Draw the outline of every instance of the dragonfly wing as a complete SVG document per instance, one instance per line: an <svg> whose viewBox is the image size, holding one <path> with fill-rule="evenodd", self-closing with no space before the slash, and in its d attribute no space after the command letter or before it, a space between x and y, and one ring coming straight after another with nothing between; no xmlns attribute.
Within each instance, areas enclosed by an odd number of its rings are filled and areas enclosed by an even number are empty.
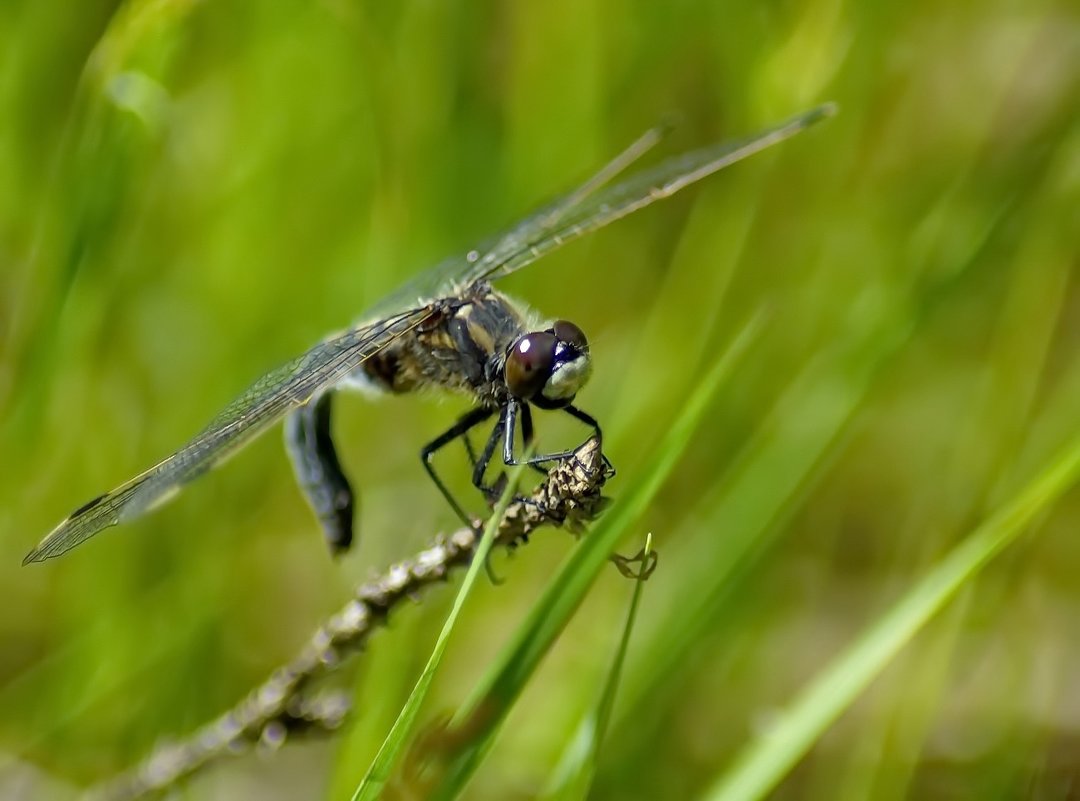
<svg viewBox="0 0 1080 801"><path fill-rule="evenodd" d="M835 107L830 104L813 109L772 128L745 139L725 142L673 158L651 169L640 172L615 185L607 185L664 138L670 126L662 125L650 129L600 170L575 189L536 211L525 219L464 254L447 259L419 275L379 303L365 315L366 319L454 294L477 281L508 275L564 244L663 198L717 171L794 135L835 112Z"/></svg>
<svg viewBox="0 0 1080 801"><path fill-rule="evenodd" d="M433 311L426 307L409 310L370 325L350 330L322 342L292 361L265 375L215 417L204 430L178 451L128 482L80 507L44 538L24 559L24 564L59 556L105 528L133 519L168 500L186 484L227 458L292 409L302 405L320 390L337 383L366 360L397 338L429 318Z"/></svg>
<svg viewBox="0 0 1080 801"><path fill-rule="evenodd" d="M505 231L492 237L466 253L449 258L420 274L380 302L365 315L366 320L384 313L453 294L477 280L488 267L481 268L481 264L488 264L492 253L504 253L513 248L514 244L536 238L537 233L554 228L564 216L623 171L663 139L671 126L659 125L648 130L617 156L573 191L556 199Z"/></svg>
<svg viewBox="0 0 1080 801"><path fill-rule="evenodd" d="M826 103L776 126L746 138L723 142L674 157L650 169L644 170L608 188L583 194L572 193L566 197L576 202L558 206L555 215L548 210L534 215L503 238L489 251L479 258L464 276L465 283L505 276L533 262L564 244L671 195L720 170L797 134L817 122L835 113L835 106Z"/></svg>

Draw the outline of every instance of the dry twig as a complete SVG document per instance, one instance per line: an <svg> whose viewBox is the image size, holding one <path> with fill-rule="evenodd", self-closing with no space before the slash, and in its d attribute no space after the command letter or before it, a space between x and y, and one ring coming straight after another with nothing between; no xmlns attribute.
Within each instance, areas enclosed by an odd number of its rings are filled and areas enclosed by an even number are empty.
<svg viewBox="0 0 1080 801"><path fill-rule="evenodd" d="M378 624L383 623L398 603L430 585L444 581L451 569L468 565L480 542L480 531L464 527L408 560L391 567L385 574L359 587L352 599L317 630L297 657L277 670L233 708L179 742L162 745L142 763L93 790L90 797L115 801L134 799L165 790L224 756L235 755L256 743L279 746L291 732L336 729L348 711L348 700L339 695L312 697L307 690L312 681L338 668L345 657L361 648ZM509 548L527 540L530 533L540 526L566 527L576 532L598 515L605 502L600 492L610 474L598 442L593 438L551 469L546 480L529 496L512 502L497 531L496 542Z"/></svg>

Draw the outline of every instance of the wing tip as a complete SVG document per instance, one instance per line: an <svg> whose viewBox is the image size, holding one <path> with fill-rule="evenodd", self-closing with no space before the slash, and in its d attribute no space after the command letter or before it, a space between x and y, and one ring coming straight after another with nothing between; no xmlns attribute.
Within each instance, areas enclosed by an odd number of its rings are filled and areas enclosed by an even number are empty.
<svg viewBox="0 0 1080 801"><path fill-rule="evenodd" d="M109 497L109 493L103 493L77 508L30 551L22 560L22 566L43 561L61 555L83 540L88 534L71 542L65 537L59 535L72 527L73 523L97 507Z"/></svg>
<svg viewBox="0 0 1080 801"><path fill-rule="evenodd" d="M48 537L30 550L22 560L21 565L26 566L35 563L43 562L52 557L59 555L50 544L50 537Z"/></svg>

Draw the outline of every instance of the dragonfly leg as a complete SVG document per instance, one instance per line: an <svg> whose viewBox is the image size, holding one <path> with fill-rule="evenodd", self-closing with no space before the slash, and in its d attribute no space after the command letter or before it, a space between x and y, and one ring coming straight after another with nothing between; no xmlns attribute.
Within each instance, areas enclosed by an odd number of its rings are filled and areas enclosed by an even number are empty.
<svg viewBox="0 0 1080 801"><path fill-rule="evenodd" d="M325 539L334 554L348 550L353 538L354 495L337 456L331 433L331 392L326 392L287 416L284 427L286 447L299 485L323 529Z"/></svg>
<svg viewBox="0 0 1080 801"><path fill-rule="evenodd" d="M475 469L477 462L477 455L471 441L468 432L462 436L462 439L470 465Z"/></svg>
<svg viewBox="0 0 1080 801"><path fill-rule="evenodd" d="M521 409L521 424L523 444L527 448L532 445L534 438L534 431L531 407L527 404L522 404ZM546 476L547 472L541 465L535 462L529 462L530 466L537 472Z"/></svg>
<svg viewBox="0 0 1080 801"><path fill-rule="evenodd" d="M503 437L504 416L508 411L503 411L493 429L480 456L472 461L474 469L472 479L473 485L482 491L491 500L495 500L501 492L501 486L498 481L488 484L483 481L499 440ZM523 404L520 409L523 438L527 447L533 441L533 431L531 411L527 404ZM547 471L537 464L531 466L540 473L546 476Z"/></svg>
<svg viewBox="0 0 1080 801"><path fill-rule="evenodd" d="M514 453L514 436L518 413L521 412L524 432L527 407L519 410L519 402L511 401L508 405L503 428L503 455L504 463L508 465L538 465L545 462L561 460L573 455L575 449L566 450L543 454L537 454L525 459L519 459ZM602 443L602 434L599 424L593 417L571 405L567 405L561 409L593 429L593 435ZM604 462L608 470L614 470L609 460L604 456Z"/></svg>
<svg viewBox="0 0 1080 801"><path fill-rule="evenodd" d="M601 445L601 454L603 462L610 478L615 475L615 468L602 450L602 433L598 421L590 415L583 411L572 405L567 405L562 409L567 413L593 429L593 434L597 440Z"/></svg>
<svg viewBox="0 0 1080 801"><path fill-rule="evenodd" d="M467 412L449 429L423 447L421 451L421 459L425 469L439 490L460 518L467 526L472 527L475 523L453 496L435 470L432 460L435 453L446 445L458 438L463 437L473 428L491 417L495 410L483 407L478 407Z"/></svg>
<svg viewBox="0 0 1080 801"><path fill-rule="evenodd" d="M505 409L500 412L500 416L490 434L483 450L479 457L474 463L472 478L472 484L490 497L499 493L494 490L494 485L485 485L484 480L485 474L490 464L496 445L501 437L506 413Z"/></svg>

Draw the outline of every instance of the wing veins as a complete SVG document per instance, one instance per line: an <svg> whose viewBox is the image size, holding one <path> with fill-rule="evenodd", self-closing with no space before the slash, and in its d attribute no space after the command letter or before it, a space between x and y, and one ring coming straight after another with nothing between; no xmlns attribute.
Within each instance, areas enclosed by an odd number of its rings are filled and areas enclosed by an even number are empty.
<svg viewBox="0 0 1080 801"><path fill-rule="evenodd" d="M48 534L23 560L24 564L59 556L104 529L135 517L165 502L182 486L216 465L248 443L255 435L281 417L291 408L305 402L320 389L335 382L402 336L418 327L434 313L429 307L420 307L323 341L295 359L261 377L213 419L203 430L177 451L106 494L80 507ZM313 360L317 360L314 369L302 370Z"/></svg>
<svg viewBox="0 0 1080 801"><path fill-rule="evenodd" d="M835 113L832 103L815 108L772 128L748 137L723 142L671 158L650 169L643 170L612 186L579 199L575 191L566 198L578 201L573 204L556 202L557 215L552 215L553 224L520 227L500 240L494 248L477 261L477 267L468 282L504 277L567 243L671 195L691 184L801 132L815 123ZM517 231L527 231L528 238L514 237ZM542 212L531 219L547 219Z"/></svg>
<svg viewBox="0 0 1080 801"><path fill-rule="evenodd" d="M518 243L556 225L562 217L625 170L663 139L672 127L668 124L661 124L649 129L577 188L535 211L526 218L462 255L452 257L421 273L378 303L369 313L375 315L419 300L431 300L451 294L483 278L482 274L493 257L506 250L511 243Z"/></svg>

